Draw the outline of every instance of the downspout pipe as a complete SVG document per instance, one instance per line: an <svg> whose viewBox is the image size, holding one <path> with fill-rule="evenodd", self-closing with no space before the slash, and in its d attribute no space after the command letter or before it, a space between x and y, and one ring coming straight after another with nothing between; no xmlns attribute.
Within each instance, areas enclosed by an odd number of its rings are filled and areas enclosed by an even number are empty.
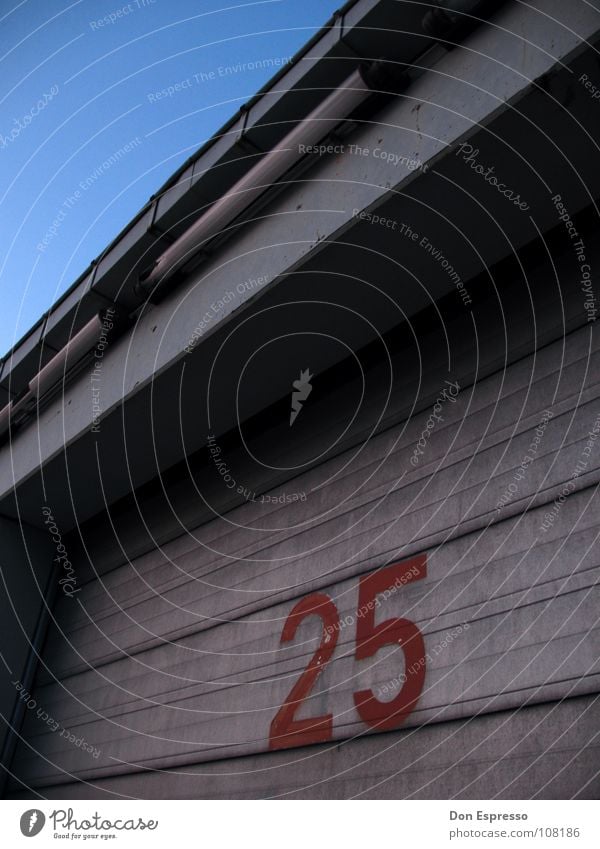
<svg viewBox="0 0 600 849"><path fill-rule="evenodd" d="M208 243L222 232L260 196L267 191L304 156L303 150L318 143L344 121L373 94L384 92L389 94L401 92L409 83L411 76L392 61L381 60L363 64L351 74L272 149L206 211L149 267L140 274L135 290L140 298L152 300L156 291L187 264L201 260ZM424 32L433 42L451 33L470 29L502 5L506 0L439 0L424 17L421 25Z"/></svg>
<svg viewBox="0 0 600 849"><path fill-rule="evenodd" d="M224 195L220 198L139 277L138 293L147 297L158 284L162 285L170 278L212 239L221 232L252 203L276 182L304 156L303 149L319 142L352 113L373 92L368 83L369 76L365 69L358 68L334 91L325 98L314 110L283 138L277 147L269 151Z"/></svg>
<svg viewBox="0 0 600 849"><path fill-rule="evenodd" d="M54 563L50 568L44 591L44 599L30 643L25 666L20 675L20 681L25 692L32 693L36 673L51 619L51 613L56 599L58 586L59 566ZM10 777L10 771L14 756L23 727L26 710L26 705L24 700L18 696L10 716L6 721L8 726L0 754L0 798L4 798L5 793Z"/></svg>

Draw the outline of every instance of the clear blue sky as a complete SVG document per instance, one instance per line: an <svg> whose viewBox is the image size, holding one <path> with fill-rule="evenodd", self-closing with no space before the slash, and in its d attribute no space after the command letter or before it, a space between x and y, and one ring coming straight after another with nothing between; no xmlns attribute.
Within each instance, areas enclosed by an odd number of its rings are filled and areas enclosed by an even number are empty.
<svg viewBox="0 0 600 849"><path fill-rule="evenodd" d="M272 76L276 69L236 70L235 65L288 56L297 51L341 4L342 0L264 0L238 3L230 0L93 0L0 0L0 289L2 297L0 354L4 354L93 260L176 168ZM108 157L133 140L133 149L108 168L101 167ZM171 96L156 97L156 91L190 80Z"/></svg>

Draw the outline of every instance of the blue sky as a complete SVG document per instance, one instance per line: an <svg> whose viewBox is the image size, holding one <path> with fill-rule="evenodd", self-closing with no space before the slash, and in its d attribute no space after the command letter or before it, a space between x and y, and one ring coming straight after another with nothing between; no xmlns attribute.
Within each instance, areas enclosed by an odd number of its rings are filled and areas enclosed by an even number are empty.
<svg viewBox="0 0 600 849"><path fill-rule="evenodd" d="M298 50L341 4L340 0L265 0L235 3L230 0L77 0L0 0L0 289L2 297L0 355L6 352L93 260L167 178L273 75L274 68L236 69L241 64L287 57ZM129 143L131 149L107 168L102 163ZM164 97L156 94L170 86L176 91Z"/></svg>

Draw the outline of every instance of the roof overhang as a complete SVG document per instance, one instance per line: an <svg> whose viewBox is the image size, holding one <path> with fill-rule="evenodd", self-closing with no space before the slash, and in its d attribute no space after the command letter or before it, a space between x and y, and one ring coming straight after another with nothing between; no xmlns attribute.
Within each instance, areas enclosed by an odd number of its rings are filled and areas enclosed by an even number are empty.
<svg viewBox="0 0 600 849"><path fill-rule="evenodd" d="M5 460L0 469L1 511L40 524L40 506L45 498L66 531L204 445L209 433L226 433L287 394L301 367L318 374L394 327L409 334L407 319L452 292L462 297L441 256L453 267L468 294L504 258L560 224L553 196L559 193L572 216L594 202L600 190L589 92L578 81L583 73L596 74L597 10L583 4L569 13L568 27L557 23L567 15L563 3L538 1L527 6L509 3L460 47L445 54L402 95L338 140L345 152L317 157L246 221L236 223L234 236L160 303L143 309L131 331L110 344L102 360L99 396L103 414L94 432L90 371L84 371L2 450ZM484 167L492 164L503 183L530 207L522 210L472 166L473 158ZM382 153L399 154L424 166L413 170L385 158ZM358 7L389 14L389 3L369 3ZM125 259L120 278L122 284L133 268ZM598 139L600 112L592 118Z"/></svg>

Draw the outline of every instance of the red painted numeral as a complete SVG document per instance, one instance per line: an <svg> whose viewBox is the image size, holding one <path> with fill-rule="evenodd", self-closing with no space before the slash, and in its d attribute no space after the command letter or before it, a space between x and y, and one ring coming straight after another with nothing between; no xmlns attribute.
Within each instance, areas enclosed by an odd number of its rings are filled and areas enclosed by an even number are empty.
<svg viewBox="0 0 600 849"><path fill-rule="evenodd" d="M358 609L366 612L358 619L357 628L355 658L359 660L371 657L382 647L395 643L401 647L405 658L406 679L398 695L389 702L379 702L370 689L354 693L354 702L361 719L367 724L382 730L394 729L403 722L414 708L422 691L425 675L425 647L421 631L414 623L406 619L393 618L375 625L375 601L378 594L426 576L426 555L421 555L405 562L392 565L360 579Z"/></svg>
<svg viewBox="0 0 600 849"><path fill-rule="evenodd" d="M425 648L422 633L415 623L403 618L394 618L375 625L376 600L378 595L426 577L427 563L426 555L420 555L409 560L386 567L360 579L359 589L355 657L359 660L371 658L380 648L397 643L404 653L406 676L399 693L390 702L380 702L370 689L353 693L355 706L363 722L380 730L390 730L402 724L416 705L422 691L425 677ZM269 745L272 750L328 741L332 738L333 714L306 719L294 719L297 709L310 692L317 678L331 658L336 646L339 632L339 614L333 601L325 594L315 593L298 602L288 616L281 637L281 643L292 641L301 621L309 615L318 615L323 620L323 630L320 644L307 667L292 689L271 723Z"/></svg>
<svg viewBox="0 0 600 849"><path fill-rule="evenodd" d="M316 592L298 602L290 613L285 623L281 637L281 643L290 642L294 637L300 622L309 615L316 615L322 618L323 630L320 644L307 667L292 689L271 723L269 743L270 749L279 749L327 741L332 737L332 714L306 719L294 719L295 713L314 685L316 680L333 654L337 641L339 630L339 616L336 606L328 596Z"/></svg>

